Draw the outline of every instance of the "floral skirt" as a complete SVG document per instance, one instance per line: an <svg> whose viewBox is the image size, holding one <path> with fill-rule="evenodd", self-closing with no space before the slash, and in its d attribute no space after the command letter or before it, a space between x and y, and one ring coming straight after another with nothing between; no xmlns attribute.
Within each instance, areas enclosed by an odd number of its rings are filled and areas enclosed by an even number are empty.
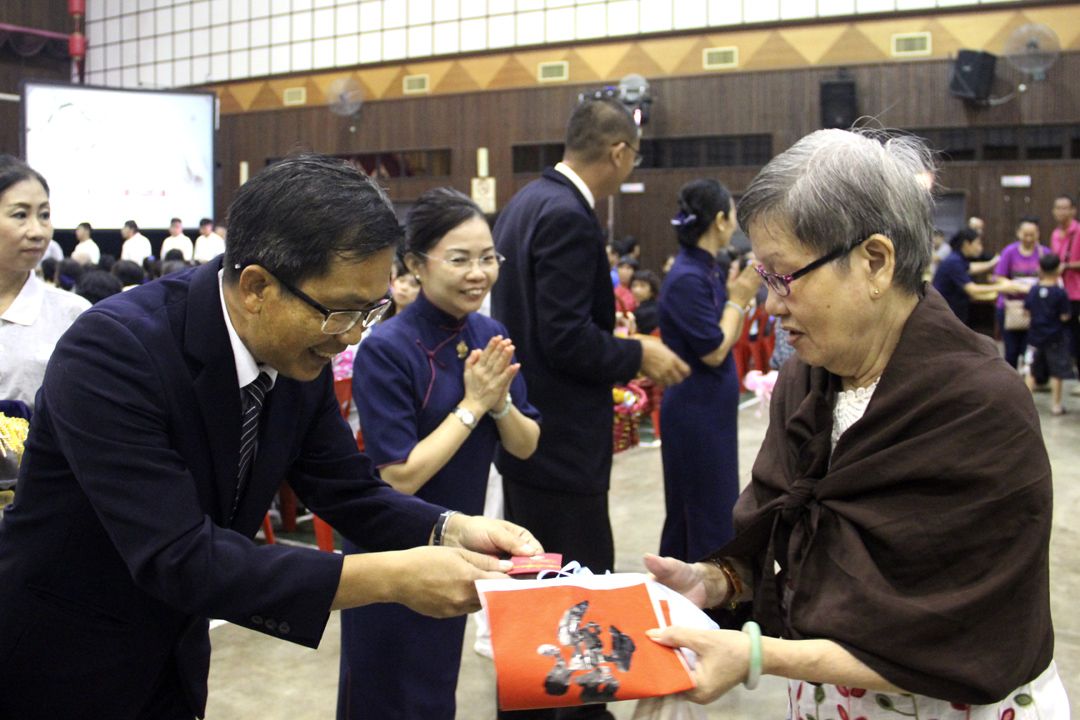
<svg viewBox="0 0 1080 720"><path fill-rule="evenodd" d="M1018 688L998 703L987 705L971 705L955 703L920 695L885 693L834 685L817 685L803 681L791 680L788 685L789 720L901 720L907 717L916 720L1068 720L1070 716L1070 705L1053 660L1046 670L1031 682Z"/></svg>

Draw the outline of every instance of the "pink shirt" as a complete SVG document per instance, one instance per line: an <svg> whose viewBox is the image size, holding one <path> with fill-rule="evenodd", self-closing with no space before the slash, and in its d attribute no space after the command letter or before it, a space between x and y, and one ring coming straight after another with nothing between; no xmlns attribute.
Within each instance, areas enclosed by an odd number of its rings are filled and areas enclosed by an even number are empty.
<svg viewBox="0 0 1080 720"><path fill-rule="evenodd" d="M1055 228L1051 236L1051 249L1060 257L1062 264L1070 262L1080 262L1080 222L1074 219L1064 232L1059 228ZM1080 270L1072 269L1064 271L1062 275L1065 289L1070 300L1080 301Z"/></svg>

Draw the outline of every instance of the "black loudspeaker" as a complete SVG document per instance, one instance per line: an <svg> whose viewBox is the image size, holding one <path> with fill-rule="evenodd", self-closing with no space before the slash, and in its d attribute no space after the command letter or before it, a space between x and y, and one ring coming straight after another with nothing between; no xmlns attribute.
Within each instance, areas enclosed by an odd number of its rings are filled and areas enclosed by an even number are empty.
<svg viewBox="0 0 1080 720"><path fill-rule="evenodd" d="M949 90L952 95L968 100L977 102L987 100L990 96L996 62L996 56L987 52L968 50L960 50L953 66L949 86Z"/></svg>
<svg viewBox="0 0 1080 720"><path fill-rule="evenodd" d="M856 89L854 80L827 80L821 82L820 89L821 122L822 128L850 128L855 122L857 117Z"/></svg>

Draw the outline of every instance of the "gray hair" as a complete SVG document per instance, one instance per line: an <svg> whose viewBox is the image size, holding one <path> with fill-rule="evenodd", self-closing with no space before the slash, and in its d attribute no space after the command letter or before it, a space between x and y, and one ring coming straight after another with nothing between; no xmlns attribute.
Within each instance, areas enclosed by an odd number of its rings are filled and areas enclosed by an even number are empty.
<svg viewBox="0 0 1080 720"><path fill-rule="evenodd" d="M766 165L755 178L738 204L739 221L746 229L756 222L776 222L820 256L879 232L893 240L896 263L895 278L900 287L912 293L920 292L923 272L930 262L932 247L932 191L934 165L932 153L920 139L868 129L847 130L831 129L812 132ZM847 263L846 256L836 262Z"/></svg>

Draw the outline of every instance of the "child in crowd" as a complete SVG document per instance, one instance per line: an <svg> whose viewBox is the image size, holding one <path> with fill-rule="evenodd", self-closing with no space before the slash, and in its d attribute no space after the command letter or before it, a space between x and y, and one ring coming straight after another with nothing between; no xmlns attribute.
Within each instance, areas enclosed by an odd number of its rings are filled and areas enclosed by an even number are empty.
<svg viewBox="0 0 1080 720"><path fill-rule="evenodd" d="M630 285L631 291L637 301L638 305L635 315L637 332L643 334L651 334L658 325L659 321L659 311L657 302L660 288L660 280L656 274L649 270L639 270L633 274Z"/></svg>
<svg viewBox="0 0 1080 720"><path fill-rule="evenodd" d="M1048 253L1039 259L1040 268L1038 284L1032 288L1025 300L1025 307L1032 317L1027 337L1026 361L1027 365L1026 380L1028 387L1033 390L1036 376L1049 376L1052 395L1052 415L1062 415L1065 411L1062 402L1063 379L1073 377L1067 348L1066 325L1070 318L1070 303L1065 291L1059 284L1060 270L1060 259L1057 254Z"/></svg>

